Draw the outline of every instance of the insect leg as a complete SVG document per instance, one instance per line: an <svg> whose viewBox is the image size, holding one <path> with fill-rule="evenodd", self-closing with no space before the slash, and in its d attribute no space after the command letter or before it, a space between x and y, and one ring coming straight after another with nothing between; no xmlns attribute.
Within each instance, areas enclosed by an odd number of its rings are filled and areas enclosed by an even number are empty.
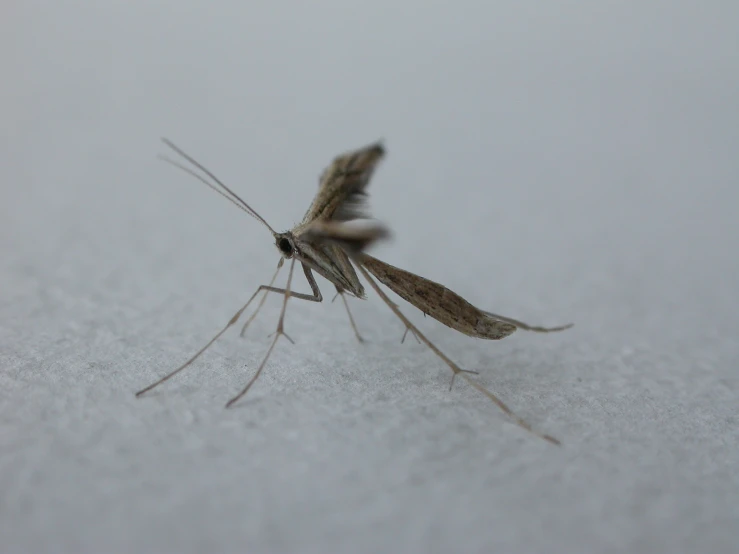
<svg viewBox="0 0 739 554"><path fill-rule="evenodd" d="M348 302L346 298L344 290L337 286L336 287L337 291L336 295L332 298L332 304L338 296L341 296L343 302L346 308L347 313L351 324L357 338L360 342L364 342L363 337L359 333L351 312L349 308ZM406 337L409 331L411 331L413 336L420 345L421 342L415 334L410 327L406 327L405 331L401 340L401 344L404 343Z"/></svg>
<svg viewBox="0 0 739 554"><path fill-rule="evenodd" d="M317 302L322 302L322 296L313 276L308 267L303 265L304 271L309 284L312 290L313 295L291 292L289 292L289 296L295 297L299 299ZM273 292L285 294L286 289L271 287L277 275L277 271L269 285L260 287L260 290L264 290L264 293L257 308L244 325L239 335L243 337L248 326L253 321L264 304L268 293ZM286 334L285 336L292 342L294 342ZM285 259L282 257L281 262ZM281 268L282 263L279 264Z"/></svg>
<svg viewBox="0 0 739 554"><path fill-rule="evenodd" d="M283 335L291 342L293 342L288 335L284 333L284 320L287 302L290 296L295 296L290 292L290 288L295 262L293 258L290 268L286 287L283 292L284 294L283 304L276 330L273 334L274 338L266 354L254 375L243 389L234 397L227 402L226 408L231 406L246 394L259 377L279 338ZM322 298L311 272L307 266L303 265L304 272L316 294L317 298L308 297L308 299L321 302Z"/></svg>
<svg viewBox="0 0 739 554"><path fill-rule="evenodd" d="M386 304L405 325L440 358L449 366L453 373L453 379L459 374L471 385L486 396L492 401L507 415L518 425L533 434L547 441L556 445L561 444L558 440L550 435L541 433L533 429L531 425L512 411L501 399L471 378L467 373L475 373L462 369L450 359L442 352L414 325L402 313L399 309L380 288L361 263L357 263L356 265L372 287Z"/></svg>
<svg viewBox="0 0 739 554"><path fill-rule="evenodd" d="M350 310L348 302L345 295L344 289L340 288L339 286L335 285L337 293L332 300L332 303L339 296L341 296L344 305L351 325L356 337L359 342L364 342L363 336L361 336L355 323L355 321Z"/></svg>
<svg viewBox="0 0 739 554"><path fill-rule="evenodd" d="M261 285L253 294L244 306L237 311L222 330L215 335L211 340L186 362L160 379L136 393L136 396L139 397L168 380L187 367L193 362L202 354L233 325L236 323L246 309L260 292L264 290L268 292L277 292L301 299L318 302L322 301L322 297L313 277L310 274L309 281L314 294L310 295L288 291L267 285ZM277 273L282 265L282 257L272 281L273 282Z"/></svg>
<svg viewBox="0 0 739 554"><path fill-rule="evenodd" d="M240 337L244 337L247 328L250 324L256 317L263 306L266 300L267 295L269 291L265 291L256 309L245 323L242 328L240 332ZM279 272L282 267L284 262L284 258L280 258L277 268L271 280L267 286L272 286Z"/></svg>
<svg viewBox="0 0 739 554"><path fill-rule="evenodd" d="M257 308L244 325L239 335L243 337L248 326L253 321L264 304L268 293L273 292L284 294L286 289L277 288L272 286L282 264L285 258L281 258L277 271L268 285L260 287L260 290L264 290L264 293ZM300 299L316 302L322 302L323 299L316 282L308 266L303 265L303 269L307 280L312 290L312 295L290 292L289 295Z"/></svg>
<svg viewBox="0 0 739 554"><path fill-rule="evenodd" d="M401 339L401 344L403 344L406 338L409 331L411 331L413 336L420 345L422 343L421 342L415 332L409 327L407 325L403 335Z"/></svg>

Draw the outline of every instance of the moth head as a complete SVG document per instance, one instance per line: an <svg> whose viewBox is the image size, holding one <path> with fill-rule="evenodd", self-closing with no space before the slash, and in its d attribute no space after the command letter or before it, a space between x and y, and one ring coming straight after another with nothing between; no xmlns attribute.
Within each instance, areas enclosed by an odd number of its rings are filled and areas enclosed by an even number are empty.
<svg viewBox="0 0 739 554"><path fill-rule="evenodd" d="M275 242L276 246L283 258L288 259L292 258L295 252L294 240L290 232L286 232L284 233L275 233Z"/></svg>

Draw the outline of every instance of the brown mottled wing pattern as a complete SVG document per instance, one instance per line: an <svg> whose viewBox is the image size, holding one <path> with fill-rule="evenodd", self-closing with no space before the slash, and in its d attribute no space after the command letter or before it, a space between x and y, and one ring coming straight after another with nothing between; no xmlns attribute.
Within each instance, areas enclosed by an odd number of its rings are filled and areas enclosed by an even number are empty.
<svg viewBox="0 0 739 554"><path fill-rule="evenodd" d="M318 193L298 228L303 227L314 221L322 221L335 220L344 221L363 217L362 208L366 188L377 165L385 155L384 147L378 142L359 149L343 154L334 159L330 166L325 169L320 179Z"/></svg>
<svg viewBox="0 0 739 554"><path fill-rule="evenodd" d="M301 241L301 249L305 252L311 251L312 256L302 261L324 277L333 282L339 292L346 291L359 298L365 298L364 289L342 245L318 235L315 226L320 223L334 220L342 222L363 217L362 208L366 194L365 190L379 161L383 158L385 152L383 146L378 142L338 156L323 172L320 179L318 192L300 224L293 229L294 236ZM327 232L323 228L322 235Z"/></svg>
<svg viewBox="0 0 739 554"><path fill-rule="evenodd" d="M516 330L516 326L508 322L498 320L491 315L476 308L463 298L442 285L385 263L367 254L362 254L358 261L377 279L405 300L430 316L453 329L472 337L495 340L504 338Z"/></svg>

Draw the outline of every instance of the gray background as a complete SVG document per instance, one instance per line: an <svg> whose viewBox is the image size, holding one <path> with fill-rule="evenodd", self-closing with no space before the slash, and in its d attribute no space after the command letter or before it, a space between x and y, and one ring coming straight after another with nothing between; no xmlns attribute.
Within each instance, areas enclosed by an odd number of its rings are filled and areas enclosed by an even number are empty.
<svg viewBox="0 0 739 554"><path fill-rule="evenodd" d="M540 2L17 2L3 6L0 197L0 534L2 551L498 552L729 552L739 539L738 425L739 175L739 5L735 2ZM390 153L371 186L373 212L393 229L396 239L374 250L383 259L444 283L486 309L544 325L576 321L574 330L547 336L520 332L500 343L468 339L404 307L440 347L534 424L564 441L559 449L523 432L463 381L448 392L449 369L414 341L399 342L403 327L374 294L351 305L368 344L356 343L340 304L290 302L286 327L298 344L281 343L258 385L235 410L222 406L246 382L267 348L280 305L273 297L244 340L234 330L186 373L143 400L131 394L181 362L218 330L274 268L278 256L267 231L191 178L156 160L162 134L175 140L235 188L279 231L300 220L314 193L318 174L335 154L383 137Z"/></svg>

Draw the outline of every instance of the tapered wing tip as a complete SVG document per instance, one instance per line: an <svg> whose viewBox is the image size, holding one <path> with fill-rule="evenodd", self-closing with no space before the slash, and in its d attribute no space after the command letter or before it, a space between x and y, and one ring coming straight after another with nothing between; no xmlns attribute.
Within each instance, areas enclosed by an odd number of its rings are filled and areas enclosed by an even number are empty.
<svg viewBox="0 0 739 554"><path fill-rule="evenodd" d="M533 326L529 326L519 325L520 328L523 329L535 332L545 333L558 332L566 330L572 328L574 325L574 323L570 323L568 324L559 326L551 327Z"/></svg>
<svg viewBox="0 0 739 554"><path fill-rule="evenodd" d="M384 157L386 153L386 149L384 143L384 139L380 139L356 150L354 153L372 154L374 158L379 159Z"/></svg>

